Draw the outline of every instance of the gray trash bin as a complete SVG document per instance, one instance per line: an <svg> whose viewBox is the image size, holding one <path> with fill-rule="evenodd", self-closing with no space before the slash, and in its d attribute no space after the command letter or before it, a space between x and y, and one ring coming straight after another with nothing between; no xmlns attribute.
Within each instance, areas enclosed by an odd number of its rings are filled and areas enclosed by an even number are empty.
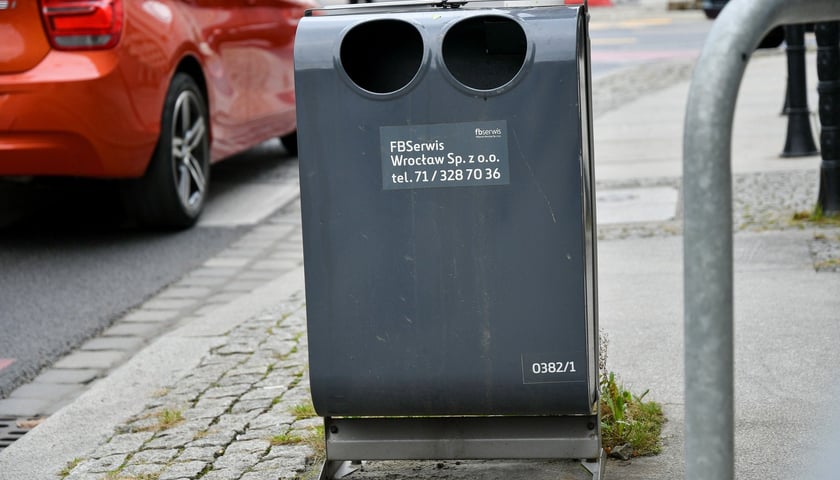
<svg viewBox="0 0 840 480"><path fill-rule="evenodd" d="M294 51L311 390L315 411L324 416L473 416L596 415L598 392L596 272L588 44L586 10L579 6L450 8L432 5L382 6L374 3L364 7L313 11L299 25Z"/></svg>

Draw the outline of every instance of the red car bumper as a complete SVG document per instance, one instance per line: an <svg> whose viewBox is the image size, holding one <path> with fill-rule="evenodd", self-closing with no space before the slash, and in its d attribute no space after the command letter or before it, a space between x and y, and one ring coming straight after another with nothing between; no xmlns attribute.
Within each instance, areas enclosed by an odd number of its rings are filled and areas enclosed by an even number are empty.
<svg viewBox="0 0 840 480"><path fill-rule="evenodd" d="M156 122L143 119L150 117L159 118L159 114L149 115L150 105L138 105L138 93L129 88L124 71L119 68L118 51L94 52L83 54L51 51L37 67L23 73L0 75L0 175L66 175L96 177L136 177L142 175L151 157L158 134Z"/></svg>

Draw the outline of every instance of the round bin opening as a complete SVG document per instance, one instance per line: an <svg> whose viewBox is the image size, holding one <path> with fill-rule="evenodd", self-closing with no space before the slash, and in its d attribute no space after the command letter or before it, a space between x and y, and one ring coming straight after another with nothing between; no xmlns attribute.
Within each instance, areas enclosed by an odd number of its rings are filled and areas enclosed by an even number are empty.
<svg viewBox="0 0 840 480"><path fill-rule="evenodd" d="M446 33L442 47L442 56L446 67L456 80L469 87L480 90L489 90L501 87L511 81L521 69L526 57L527 43L525 33L519 24L510 18L495 16L480 16L461 21L455 25Z"/></svg>
<svg viewBox="0 0 840 480"><path fill-rule="evenodd" d="M405 87L415 76L420 68L423 56L423 40L416 28L410 24L400 20L379 20L357 25L345 35L341 45L340 56L342 66L351 80L362 89L376 93L390 93Z"/></svg>

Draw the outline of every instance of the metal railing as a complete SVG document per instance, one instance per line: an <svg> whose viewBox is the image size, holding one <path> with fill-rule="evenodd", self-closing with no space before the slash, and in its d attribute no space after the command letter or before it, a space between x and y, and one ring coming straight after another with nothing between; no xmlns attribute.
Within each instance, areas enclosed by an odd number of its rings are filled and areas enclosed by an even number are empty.
<svg viewBox="0 0 840 480"><path fill-rule="evenodd" d="M762 37L772 28L779 25L840 19L840 0L732 0L714 23L694 71L689 93L685 125L683 171L684 213L684 257L685 424L686 480L729 480L734 478L733 255L731 147L732 127L737 94L748 61Z"/></svg>

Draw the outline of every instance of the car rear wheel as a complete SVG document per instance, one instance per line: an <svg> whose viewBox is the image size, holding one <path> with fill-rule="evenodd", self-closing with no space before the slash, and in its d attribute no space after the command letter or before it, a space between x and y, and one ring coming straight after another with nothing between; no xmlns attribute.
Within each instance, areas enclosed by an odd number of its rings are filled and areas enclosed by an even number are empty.
<svg viewBox="0 0 840 480"><path fill-rule="evenodd" d="M287 135L280 138L282 144L289 154L295 156L298 154L298 149L297 132L293 132Z"/></svg>
<svg viewBox="0 0 840 480"><path fill-rule="evenodd" d="M161 124L161 131L157 146L145 175L134 182L127 192L129 206L141 223L152 227L183 229L194 225L202 212L208 191L209 173L209 125L206 103L202 94L195 82L189 75L177 73L170 86L165 101Z"/></svg>

